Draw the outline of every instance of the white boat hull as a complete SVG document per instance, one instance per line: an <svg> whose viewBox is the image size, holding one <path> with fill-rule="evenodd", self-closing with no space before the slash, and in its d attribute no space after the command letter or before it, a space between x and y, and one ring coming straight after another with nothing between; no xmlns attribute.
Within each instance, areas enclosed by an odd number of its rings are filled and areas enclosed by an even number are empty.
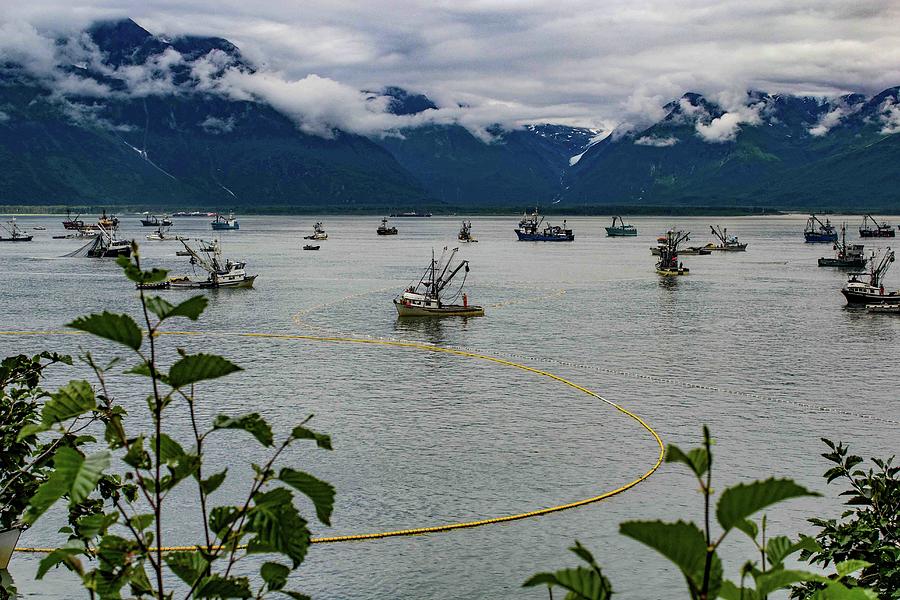
<svg viewBox="0 0 900 600"><path fill-rule="evenodd" d="M484 307L472 305L466 306L459 305L425 306L418 306L406 303L398 299L394 299L394 304L400 317L449 317L456 316L469 317L484 316Z"/></svg>

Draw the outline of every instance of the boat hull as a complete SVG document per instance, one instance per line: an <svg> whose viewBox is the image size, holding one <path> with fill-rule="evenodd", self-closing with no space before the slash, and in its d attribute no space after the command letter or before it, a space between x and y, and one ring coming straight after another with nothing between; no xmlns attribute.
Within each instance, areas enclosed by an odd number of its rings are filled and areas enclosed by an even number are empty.
<svg viewBox="0 0 900 600"><path fill-rule="evenodd" d="M143 289L163 290L174 289L199 289L248 288L252 287L257 275L253 275L239 281L233 281L217 283L209 280L200 281L192 280L188 278L173 278L159 283L142 285L136 286Z"/></svg>
<svg viewBox="0 0 900 600"><path fill-rule="evenodd" d="M397 229L393 228L392 229L384 230L380 229L376 230L378 235L384 236L393 235L397 235L398 233Z"/></svg>
<svg viewBox="0 0 900 600"><path fill-rule="evenodd" d="M608 237L630 237L637 236L637 229L624 229L616 227L606 227L606 232Z"/></svg>
<svg viewBox="0 0 900 600"><path fill-rule="evenodd" d="M815 233L807 232L804 234L806 243L832 243L838 240L838 233Z"/></svg>
<svg viewBox="0 0 900 600"><path fill-rule="evenodd" d="M230 224L211 222L211 229L219 231L220 230L239 230L239 223L235 223L234 225L228 225Z"/></svg>
<svg viewBox="0 0 900 600"><path fill-rule="evenodd" d="M0 237L0 242L29 242L33 240L33 236L29 235L21 235L16 237Z"/></svg>
<svg viewBox="0 0 900 600"><path fill-rule="evenodd" d="M657 274L662 276L669 277L681 276L688 275L690 271L688 268L676 269L661 269L657 268L656 270Z"/></svg>
<svg viewBox="0 0 900 600"><path fill-rule="evenodd" d="M900 304L870 304L866 306L868 312L876 313L891 314L900 315Z"/></svg>
<svg viewBox="0 0 900 600"><path fill-rule="evenodd" d="M827 258L822 257L818 259L818 267L825 267L848 268L865 268L867 260L863 259L849 259Z"/></svg>
<svg viewBox="0 0 900 600"><path fill-rule="evenodd" d="M472 305L467 306L455 305L445 305L438 307L422 307L409 305L395 299L394 304L399 317L473 317L484 316L484 307Z"/></svg>
<svg viewBox="0 0 900 600"><path fill-rule="evenodd" d="M849 290L845 288L840 291L846 299L848 305L864 305L873 304L900 305L900 292L896 291L884 294L878 293Z"/></svg>
<svg viewBox="0 0 900 600"><path fill-rule="evenodd" d="M886 228L884 229L860 229L859 232L860 237L865 238L882 238L886 237L895 238L895 232L893 228L888 229Z"/></svg>
<svg viewBox="0 0 900 600"><path fill-rule="evenodd" d="M531 234L525 233L519 230L513 230L517 233L518 241L535 241L558 242L569 242L574 241L575 238L574 233L569 233L558 235Z"/></svg>

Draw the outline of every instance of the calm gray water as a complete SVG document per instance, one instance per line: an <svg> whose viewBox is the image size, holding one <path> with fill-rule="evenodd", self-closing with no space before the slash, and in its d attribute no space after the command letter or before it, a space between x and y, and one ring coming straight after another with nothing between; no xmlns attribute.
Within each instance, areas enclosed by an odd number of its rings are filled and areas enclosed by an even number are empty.
<svg viewBox="0 0 900 600"><path fill-rule="evenodd" d="M773 475L793 478L825 494L824 498L791 501L770 513L771 531L792 535L807 530L807 516L840 514L837 486L824 487L821 436L845 440L863 457L896 453L900 415L896 392L900 318L846 309L839 291L846 277L840 271L816 267L816 257L831 254L830 245L802 243L803 216L752 218L634 218L641 235L632 239L605 238L606 218L569 218L577 239L571 244L519 243L512 232L518 216L473 218L478 244L462 245L458 256L470 260L469 301L487 306L486 318L400 323L389 300L422 271L433 249L456 245L459 218L395 219L400 236L377 238L377 217L323 217L329 236L318 253L300 251L315 217L240 217L241 231L220 233L225 256L244 259L259 276L255 289L209 292L210 307L199 324L177 325L209 335L163 339L171 357L174 347L220 353L246 368L246 372L202 387L204 417L259 410L281 434L312 412L315 427L333 435L335 451L328 453L298 446L284 460L335 484L339 493L332 528L312 524L317 536L413 527L503 515L572 501L616 488L645 472L656 460L656 444L639 425L597 400L545 378L477 360L397 348L227 336L226 332L336 333L375 338L413 340L477 350L562 375L643 416L666 441L689 447L698 443L701 423L709 424L716 438L716 486ZM546 598L544 590L522 590L519 585L534 572L577 564L566 549L576 538L593 550L624 599L684 597L682 578L653 552L617 534L621 520L651 518L701 518L699 495L683 468L665 465L650 480L611 500L575 510L503 525L419 537L313 547L291 586L319 598ZM60 258L80 242L49 239L62 231L59 217L19 217L21 226L46 225L33 244L0 244L0 312L3 330L56 330L77 315L105 309L135 312L135 291L112 260ZM711 242L710 223L722 224L750 245L746 253L683 258L692 275L664 281L655 274L649 247L669 225L692 231L692 243ZM235 502L245 494L243 465L261 456L249 435L219 435L208 469L229 465L231 482L215 494L220 502ZM0 355L49 349L76 354L85 345L104 357L119 354L119 349L83 336L0 336ZM76 598L70 575L56 570L43 583L32 580L40 557L16 556L10 571L27 597ZM193 499L187 494L171 499L179 517L167 525L166 544L189 544L199 539ZM181 272L189 268L172 243L143 242L144 262ZM64 516L57 510L21 538L22 546L59 544ZM135 380L122 377L113 381L117 397L139 415L145 392ZM752 552L736 534L723 553L732 577ZM212 238L207 218L178 218L173 233ZM149 231L132 215L123 218L123 233L141 238ZM189 423L177 405L170 418L188 446ZM57 382L85 375L77 368L56 371ZM889 273L888 287L900 287L900 272ZM189 295L168 292L173 302ZM848 219L854 235L859 218Z"/></svg>

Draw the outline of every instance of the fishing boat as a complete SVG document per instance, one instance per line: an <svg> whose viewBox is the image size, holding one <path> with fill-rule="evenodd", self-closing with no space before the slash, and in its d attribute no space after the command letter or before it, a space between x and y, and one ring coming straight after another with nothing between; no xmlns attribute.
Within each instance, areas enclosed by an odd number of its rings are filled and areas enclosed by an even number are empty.
<svg viewBox="0 0 900 600"><path fill-rule="evenodd" d="M156 232L149 234L145 236L147 240L154 241L174 241L179 239L178 236L171 236L167 235L167 227L160 224Z"/></svg>
<svg viewBox="0 0 900 600"><path fill-rule="evenodd" d="M462 291L465 284L465 279L469 271L468 261L461 261L454 267L452 263L458 248L453 249L446 258L448 248L445 248L440 258L435 260L433 251L431 261L417 284L409 286L402 294L394 298L393 302L400 317L439 317L456 316L471 317L484 315L484 307L469 305L467 294ZM450 302L446 303L441 295L452 280L461 270L465 270L463 280ZM461 295L462 305L451 303Z"/></svg>
<svg viewBox="0 0 900 600"><path fill-rule="evenodd" d="M207 289L230 288L247 288L252 287L257 275L247 275L244 261L222 260L221 252L218 243L214 245L213 251L194 250L185 239L179 239L184 246L185 250L191 257L190 264L206 272L207 276L204 280L185 275L181 276L171 277L161 282L149 284L137 284L138 287L146 289Z"/></svg>
<svg viewBox="0 0 900 600"><path fill-rule="evenodd" d="M689 255L707 256L712 254L712 251L706 247L693 246L679 249L678 253L682 256ZM660 256L662 251L660 245L655 247L651 247L651 254L655 256ZM658 238L658 242L660 240L666 241L664 235L662 238Z"/></svg>
<svg viewBox="0 0 900 600"><path fill-rule="evenodd" d="M148 215L150 216L141 219L142 226L154 227L158 227L162 226L167 227L172 226L173 222L167 215L163 215L162 218L155 215ZM148 212L143 214L149 214Z"/></svg>
<svg viewBox="0 0 900 600"><path fill-rule="evenodd" d="M846 222L841 227L841 241L834 243L834 249L837 255L833 258L828 258L822 257L818 259L818 266L823 267L854 268L865 268L867 260L864 254L864 245L860 244L848 244L846 240Z"/></svg>
<svg viewBox="0 0 900 600"><path fill-rule="evenodd" d="M319 245L304 245L302 250L309 251L315 251L319 250L321 246Z"/></svg>
<svg viewBox="0 0 900 600"><path fill-rule="evenodd" d="M311 240L327 240L328 236L324 229L322 222L317 222L314 226L314 231L312 235L306 236L305 235L304 239Z"/></svg>
<svg viewBox="0 0 900 600"><path fill-rule="evenodd" d="M117 227L108 228L101 226L99 232L88 234L84 236L92 238L89 242L77 250L65 256L70 257L111 258L122 256L129 257L132 252L132 245L130 241L117 238Z"/></svg>
<svg viewBox="0 0 900 600"><path fill-rule="evenodd" d="M458 234L458 238L460 241L468 243L473 242L479 242L471 233L472 225L471 221L467 222L462 220L462 225L460 230Z"/></svg>
<svg viewBox="0 0 900 600"><path fill-rule="evenodd" d="M39 226L34 226L32 229L36 231L45 231L47 227L38 225Z"/></svg>
<svg viewBox="0 0 900 600"><path fill-rule="evenodd" d="M239 222L235 217L233 212L230 212L228 217L224 217L219 213L215 213L215 219L210 223L213 230L239 230Z"/></svg>
<svg viewBox="0 0 900 600"><path fill-rule="evenodd" d="M860 237L879 237L895 237L895 231L892 225L886 222L878 223L874 217L870 214L866 214L864 217L863 223L859 230ZM871 227L869 224L871 221Z"/></svg>
<svg viewBox="0 0 900 600"><path fill-rule="evenodd" d="M114 215L107 215L106 211L107 210L103 209L102 214L99 218L97 223L99 227L109 230L117 227L119 223L118 218Z"/></svg>
<svg viewBox="0 0 900 600"><path fill-rule="evenodd" d="M76 215L74 219L71 216L71 211L67 209L67 218L62 222L65 229L68 230L75 230L80 231L84 229L86 225L84 221L79 219L80 215Z"/></svg>
<svg viewBox="0 0 900 600"><path fill-rule="evenodd" d="M719 244L710 243L704 247L713 251L745 251L748 245L747 243L740 243L737 236L730 236L726 233L728 229L710 225L710 229L713 234L718 240Z"/></svg>
<svg viewBox="0 0 900 600"><path fill-rule="evenodd" d="M607 237L618 237L637 236L637 230L635 226L630 224L625 224L621 216L614 216L612 222L611 226L606 227ZM617 221L619 225L617 227Z"/></svg>
<svg viewBox="0 0 900 600"><path fill-rule="evenodd" d="M826 219L824 225L813 213L808 220L804 231L805 243L832 243L837 241L838 235L834 227L830 224L830 220Z"/></svg>
<svg viewBox="0 0 900 600"><path fill-rule="evenodd" d="M412 211L408 211L406 212L394 213L389 216L395 218L411 218L418 217L423 218L432 216L432 213L428 212Z"/></svg>
<svg viewBox="0 0 900 600"><path fill-rule="evenodd" d="M866 305L867 311L873 313L878 313L900 315L900 304L878 303L880 304L870 304Z"/></svg>
<svg viewBox="0 0 900 600"><path fill-rule="evenodd" d="M690 270L679 262L679 245L684 242L689 240L689 232L676 231L673 229L669 229L664 237L659 238L660 258L656 265L656 270L657 274L668 277L685 275L689 274Z"/></svg>
<svg viewBox="0 0 900 600"><path fill-rule="evenodd" d="M6 226L0 225L0 229L3 229L10 234L7 236L0 235L0 242L31 242L34 236L24 233L17 225L14 217L9 221L7 222Z"/></svg>
<svg viewBox="0 0 900 600"><path fill-rule="evenodd" d="M519 241L574 241L574 234L572 230L567 228L565 219L562 226L553 226L548 223L544 225L544 218L538 214L537 207L534 211L531 215L524 215L517 228L514 230Z"/></svg>
<svg viewBox="0 0 900 600"><path fill-rule="evenodd" d="M388 227L388 218L384 217L381 222L381 224L376 231L378 235L397 235L398 231L396 227Z"/></svg>
<svg viewBox="0 0 900 600"><path fill-rule="evenodd" d="M883 280L895 258L894 252L888 247L878 259L874 252L869 261L869 271L852 273L847 283L841 291L845 297L848 305L892 304L900 304L900 291L885 292ZM860 277L867 278L869 281L862 281Z"/></svg>

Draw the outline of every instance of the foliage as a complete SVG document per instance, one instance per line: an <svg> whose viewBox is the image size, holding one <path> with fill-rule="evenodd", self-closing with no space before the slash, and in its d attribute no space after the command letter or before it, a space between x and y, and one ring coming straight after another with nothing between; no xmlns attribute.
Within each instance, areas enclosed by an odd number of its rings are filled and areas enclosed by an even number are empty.
<svg viewBox="0 0 900 600"><path fill-rule="evenodd" d="M822 438L830 450L823 457L835 465L823 474L828 483L842 481L847 487L841 494L850 508L843 513L840 519L809 519L819 530L816 535L817 547L803 552L801 556L812 564L825 567L853 562L864 565L853 581L874 591L882 599L900 599L900 467L893 465L894 456L885 460L871 459L876 468L861 469L862 457L850 454L847 446ZM795 588L793 598L813 598L822 585L809 584Z"/></svg>
<svg viewBox="0 0 900 600"><path fill-rule="evenodd" d="M33 493L46 478L50 469L50 457L60 444L76 444L76 428L80 429L85 424L67 411L71 399L67 396L68 386L51 396L40 387L46 368L58 364L73 364L70 357L45 352L34 356L18 355L5 358L0 365L0 449L0 509L0 531L22 525L21 518ZM43 420L51 416L63 426L61 437L51 444L41 444L36 434ZM43 411L39 411L39 401L46 398Z"/></svg>
<svg viewBox="0 0 900 600"><path fill-rule="evenodd" d="M304 561L310 542L309 528L294 503L295 491L311 499L319 521L329 523L334 503L334 487L312 475L287 467L277 468L278 459L291 444L303 440L313 441L318 448L331 449L330 437L307 428L309 417L280 439L259 414L219 415L205 428L196 415L197 388L204 383L240 371L240 367L222 357L209 354L188 354L179 348L179 358L167 368L159 362L159 335L170 318L198 319L208 303L202 296L174 305L159 297L146 297L142 285L158 281L167 274L158 270L144 271L135 245L132 259L118 259L127 277L138 284L144 331L130 315L105 312L76 319L69 326L123 345L137 361L124 372L144 378L150 390L147 402L149 433L137 435L127 433L125 409L114 400L108 378L116 363L101 367L89 352L82 357L97 379L93 387L85 381L73 382L53 396L54 410L45 405L41 421L30 426L33 432L59 428L62 419L77 419L90 412L103 424L105 449L88 454L70 447L59 447L52 456L53 469L32 495L24 519L33 524L55 503L66 498L70 513L69 542L40 561L38 579L60 563L79 575L89 597L171 598L176 591L186 598L261 598L274 592L299 599L304 595L284 589L289 575ZM213 505L211 495L227 480L227 469L217 473L205 471L204 450L211 436L228 435L233 435L250 434L269 453L264 465L252 464L254 476L247 484L246 499L237 505ZM163 552L164 545L188 541L168 539L168 532L183 530L186 516L169 498L173 488L194 485L200 510L198 527L204 538L190 550ZM272 557L260 567L256 589L247 573L238 573L235 566L244 554L260 553ZM171 425L178 409L190 419L192 434L189 440L176 440Z"/></svg>
<svg viewBox="0 0 900 600"><path fill-rule="evenodd" d="M766 537L766 516L762 516L759 525L750 518L766 508L791 498L818 495L787 479L772 478L733 486L722 491L715 508L715 516L721 531L716 535L711 525L713 487L712 482L713 452L709 429L703 427L703 445L686 452L671 444L667 450L665 462L685 464L696 479L703 498L704 522L701 527L692 522L631 521L620 524L620 532L656 550L676 566L684 577L691 600L762 600L775 591L787 589L798 583L815 583L822 588L809 598L817 600L847 600L876 598L871 592L859 587L852 574L870 567L869 562L851 560L835 563L836 574L829 578L811 572L786 569L785 559L801 550L815 551L818 547L813 539L802 537L795 542L784 536ZM582 567L535 575L525 582L524 586L547 585L551 595L554 586L567 590L566 600L604 600L613 595L612 588L588 552L578 543L573 549L592 569ZM732 530L744 532L753 542L759 554L759 560L749 560L742 566L740 584L724 579L724 568L717 551Z"/></svg>

